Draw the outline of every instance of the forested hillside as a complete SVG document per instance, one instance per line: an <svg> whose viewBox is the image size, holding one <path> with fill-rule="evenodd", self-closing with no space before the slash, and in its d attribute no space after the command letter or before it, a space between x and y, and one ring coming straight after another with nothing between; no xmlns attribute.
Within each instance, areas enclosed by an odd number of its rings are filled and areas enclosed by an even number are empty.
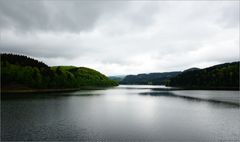
<svg viewBox="0 0 240 142"><path fill-rule="evenodd" d="M132 84L147 85L145 84L154 85L163 85L167 83L170 78L174 77L182 72L164 72L162 73L152 73L146 74L130 75L126 76L121 82L120 80L120 84Z"/></svg>
<svg viewBox="0 0 240 142"><path fill-rule="evenodd" d="M239 62L234 62L232 63L227 63L218 65L203 69L199 69L190 71L184 72L173 78L171 78L167 85L172 86L184 87L189 88L200 88L219 89L223 88L230 89L239 89Z"/></svg>
<svg viewBox="0 0 240 142"><path fill-rule="evenodd" d="M104 75L97 71L88 68L82 67L66 66L50 67L45 64L34 59L30 58L26 56L9 54L1 54L1 85L2 89L53 89L51 88L57 89L62 88L60 89L67 88L77 88L83 86L114 86L118 84L111 80Z"/></svg>

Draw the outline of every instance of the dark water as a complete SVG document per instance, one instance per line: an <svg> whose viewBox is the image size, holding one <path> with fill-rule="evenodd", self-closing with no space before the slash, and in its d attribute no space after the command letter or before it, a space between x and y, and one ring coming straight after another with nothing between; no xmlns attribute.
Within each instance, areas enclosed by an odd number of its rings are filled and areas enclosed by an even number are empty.
<svg viewBox="0 0 240 142"><path fill-rule="evenodd" d="M139 140L148 141L152 140L159 141L229 141L240 141L240 126L239 91L154 91L154 88L161 88L161 86L120 86L112 89L89 91L80 91L71 93L53 94L30 94L9 99L2 99L1 104L1 140L35 140L44 141L51 140L55 141L60 140L64 141L83 140L97 141L118 140ZM215 99L219 101L208 101Z"/></svg>

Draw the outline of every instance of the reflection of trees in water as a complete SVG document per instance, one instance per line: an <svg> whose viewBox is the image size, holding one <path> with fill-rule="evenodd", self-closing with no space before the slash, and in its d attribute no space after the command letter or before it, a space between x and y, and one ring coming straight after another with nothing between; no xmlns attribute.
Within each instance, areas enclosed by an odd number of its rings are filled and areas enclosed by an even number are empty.
<svg viewBox="0 0 240 142"><path fill-rule="evenodd" d="M151 92L147 92L139 93L139 95L143 95L158 96L173 97L180 98L193 102L191 101L201 102L203 101L217 104L230 106L233 107L240 107L240 104L238 103L233 102L229 102L221 100L214 100L214 97L213 99L201 98L194 97L188 96L182 96L174 94L174 92L166 91L149 91Z"/></svg>

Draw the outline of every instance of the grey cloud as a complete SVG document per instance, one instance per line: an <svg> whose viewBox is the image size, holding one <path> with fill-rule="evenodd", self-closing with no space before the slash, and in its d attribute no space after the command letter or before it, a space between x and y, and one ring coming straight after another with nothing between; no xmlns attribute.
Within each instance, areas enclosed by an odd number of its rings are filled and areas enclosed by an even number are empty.
<svg viewBox="0 0 240 142"><path fill-rule="evenodd" d="M23 31L29 29L37 28L46 29L47 24L45 23L50 20L48 18L48 17L44 15L48 15L47 14L46 8L42 2L32 1L5 1L1 0L0 2L1 20L0 18L1 24L1 29L9 28L20 29Z"/></svg>
<svg viewBox="0 0 240 142"><path fill-rule="evenodd" d="M11 52L24 54L38 58L50 65L67 65L86 66L94 68L108 75L121 74L132 74L146 72L154 72L178 70L183 70L192 66L203 67L215 64L236 60L239 58L239 33L235 32L239 30L239 19L237 19L239 7L235 2L191 2L187 1L179 2L157 2L153 1L149 2L139 1L116 2L104 1L48 1L13 1L0 1L0 29L1 33L0 52Z"/></svg>
<svg viewBox="0 0 240 142"><path fill-rule="evenodd" d="M230 4L226 4L225 8L224 6L222 12L221 11L221 16L217 19L217 23L218 22L224 25L225 27L230 28L237 28L239 26L240 22L240 8L239 10L240 5L240 1L234 1L234 2Z"/></svg>
<svg viewBox="0 0 240 142"><path fill-rule="evenodd" d="M19 46L13 45L6 45L2 44L0 50L0 52L6 52L26 55L41 58L39 57L52 58L59 58L59 57L68 59L72 59L78 56L76 52L70 50L66 51L65 50L67 49L63 49L66 47L60 47L60 45L57 49L53 49L49 50L48 46L46 46L43 48L41 48L45 45L40 45L38 46L30 44L28 45L17 45Z"/></svg>
<svg viewBox="0 0 240 142"><path fill-rule="evenodd" d="M28 0L21 0L23 1L15 0L11 0L7 1L1 0L0 3L0 29L4 29L8 28L9 29L20 30L21 32L32 31L57 31L78 32L92 29L100 16L106 11L110 10L114 11L114 8L121 8L125 3L115 3L100 1L102 2L86 1L48 1L40 0L42 1Z"/></svg>

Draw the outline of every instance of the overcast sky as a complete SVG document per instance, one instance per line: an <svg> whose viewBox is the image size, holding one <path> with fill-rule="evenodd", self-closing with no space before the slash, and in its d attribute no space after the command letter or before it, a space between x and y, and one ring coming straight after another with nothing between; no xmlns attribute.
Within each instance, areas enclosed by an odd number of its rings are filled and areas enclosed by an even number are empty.
<svg viewBox="0 0 240 142"><path fill-rule="evenodd" d="M183 70L192 67L207 67L215 64L239 60L239 1L182 1L178 2L174 1L151 1L147 2L143 1L104 1L48 0L44 1L30 0L0 0L0 29L1 35L0 52L9 52L27 55L38 59L51 66L56 65L63 65L86 66L97 70L107 75L113 75L132 74L154 72L174 71Z"/></svg>

